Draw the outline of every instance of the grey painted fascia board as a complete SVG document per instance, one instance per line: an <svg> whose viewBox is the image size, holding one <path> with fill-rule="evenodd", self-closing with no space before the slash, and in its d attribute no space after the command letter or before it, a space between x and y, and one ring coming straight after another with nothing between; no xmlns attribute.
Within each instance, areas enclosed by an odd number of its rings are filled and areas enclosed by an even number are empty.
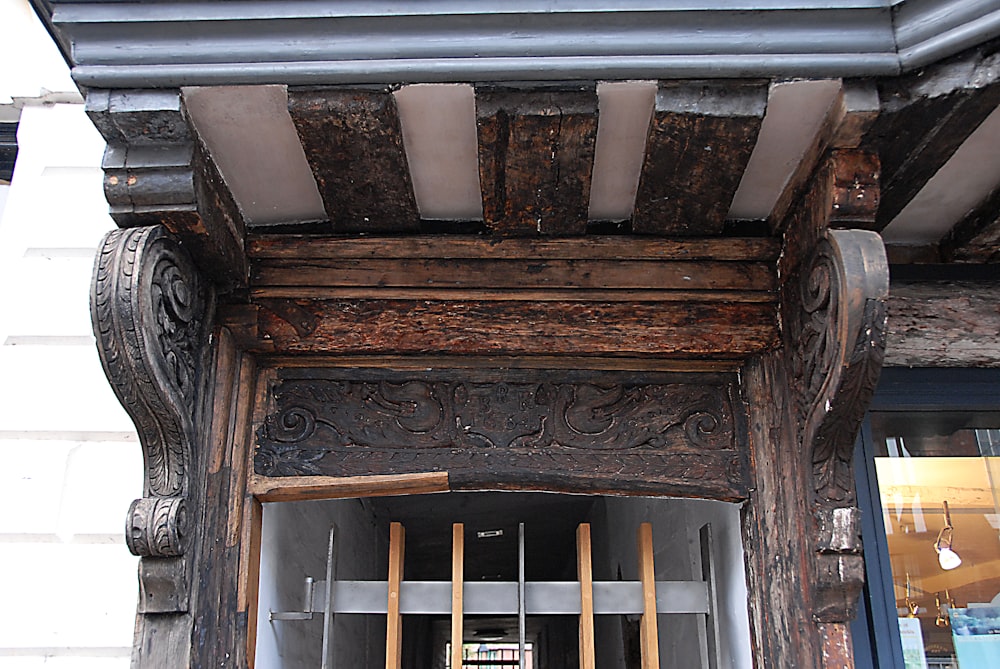
<svg viewBox="0 0 1000 669"><path fill-rule="evenodd" d="M51 8L50 28L71 50L74 80L83 87L111 88L274 83L294 85L431 82L752 77L845 77L890 76L937 60L1000 35L1000 1L991 0L624 0L617 2L594 0L511 0L495 3L455 0L396 1L244 0L232 2L163 0L143 3L31 0L40 14Z"/></svg>

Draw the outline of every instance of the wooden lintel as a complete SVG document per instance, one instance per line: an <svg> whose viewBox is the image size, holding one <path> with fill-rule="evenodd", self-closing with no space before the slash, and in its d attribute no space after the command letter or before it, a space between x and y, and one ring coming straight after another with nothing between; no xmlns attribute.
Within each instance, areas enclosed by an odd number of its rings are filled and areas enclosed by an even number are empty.
<svg viewBox="0 0 1000 669"><path fill-rule="evenodd" d="M253 475L249 479L248 492L261 502L278 502L344 498L385 496L445 492L450 490L447 472L427 472L429 473L340 477L318 476L272 477Z"/></svg>
<svg viewBox="0 0 1000 669"><path fill-rule="evenodd" d="M400 121L394 97L388 89L289 90L288 103L289 111L312 169L334 231L377 232L415 231L419 226L419 216L403 143Z"/></svg>
<svg viewBox="0 0 1000 669"><path fill-rule="evenodd" d="M663 302L566 302L399 300L315 300L261 299L250 321L227 323L246 347L259 352L334 355L584 356L648 356L664 358L712 358L735 359L776 346L779 335L774 303Z"/></svg>
<svg viewBox="0 0 1000 669"><path fill-rule="evenodd" d="M476 113L479 144L479 165L484 217L487 226L497 234L509 236L560 235L580 235L586 232L592 168L597 134L598 104L596 88L592 85L576 90L545 90L531 91L497 88L479 88L476 92Z"/></svg>
<svg viewBox="0 0 1000 669"><path fill-rule="evenodd" d="M283 266L259 264L254 268L252 282L256 288L272 286L338 288L351 287L382 288L549 289L588 289L593 290L646 289L694 291L717 290L770 291L777 287L773 264L711 261L621 260L613 259L582 261L568 260L485 259L367 259L300 262Z"/></svg>
<svg viewBox="0 0 1000 669"><path fill-rule="evenodd" d="M580 238L492 238L456 236L429 236L338 238L284 234L251 236L247 241L247 253L254 261L284 261L293 262L318 260L366 259L488 259L561 260L640 260L773 262L782 250L778 238L739 237L662 239L626 236L595 236Z"/></svg>
<svg viewBox="0 0 1000 669"><path fill-rule="evenodd" d="M658 91L631 225L634 232L659 235L696 236L716 234L720 232L756 141L766 106L768 86L766 81L720 81L697 82L662 82Z"/></svg>
<svg viewBox="0 0 1000 669"><path fill-rule="evenodd" d="M888 305L889 321L885 363L889 366L912 367L1000 367L1000 339L996 336L1000 329L1000 286L994 283L935 282L931 283L892 284Z"/></svg>

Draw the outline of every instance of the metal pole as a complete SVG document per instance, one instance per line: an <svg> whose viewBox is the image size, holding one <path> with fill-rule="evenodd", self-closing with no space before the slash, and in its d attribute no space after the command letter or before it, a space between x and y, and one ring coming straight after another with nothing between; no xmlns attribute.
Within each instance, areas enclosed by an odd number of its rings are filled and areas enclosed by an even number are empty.
<svg viewBox="0 0 1000 669"><path fill-rule="evenodd" d="M518 615L519 637L519 669L525 669L525 629L526 625L525 604L525 548L524 523L519 523L518 551L519 574L518 579Z"/></svg>
<svg viewBox="0 0 1000 669"><path fill-rule="evenodd" d="M335 527L331 527L329 534L327 556L324 610L321 669L332 669L332 633L334 612L333 592L335 569Z"/></svg>

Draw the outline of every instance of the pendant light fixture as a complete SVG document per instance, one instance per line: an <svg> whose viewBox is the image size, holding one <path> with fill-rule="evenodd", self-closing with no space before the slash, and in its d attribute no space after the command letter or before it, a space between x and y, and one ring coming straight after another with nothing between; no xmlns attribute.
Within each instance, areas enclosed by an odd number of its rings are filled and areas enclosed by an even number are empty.
<svg viewBox="0 0 1000 669"><path fill-rule="evenodd" d="M940 567L944 570L951 570L956 568L963 563L960 557L953 549L953 539L954 529L951 522L949 506L947 501L943 501L943 505L945 520L945 525L940 531L934 545L935 550L937 553Z"/></svg>

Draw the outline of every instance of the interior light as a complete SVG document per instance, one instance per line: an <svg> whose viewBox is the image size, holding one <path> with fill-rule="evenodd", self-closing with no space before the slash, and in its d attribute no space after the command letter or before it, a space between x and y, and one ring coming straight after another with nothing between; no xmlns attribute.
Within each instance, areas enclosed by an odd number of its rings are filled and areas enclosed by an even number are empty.
<svg viewBox="0 0 1000 669"><path fill-rule="evenodd" d="M951 570L958 567L963 563L960 557L953 549L953 538L954 530L950 516L950 512L947 501L943 501L943 505L945 520L945 525L940 531L934 545L937 554L940 567L944 570Z"/></svg>

